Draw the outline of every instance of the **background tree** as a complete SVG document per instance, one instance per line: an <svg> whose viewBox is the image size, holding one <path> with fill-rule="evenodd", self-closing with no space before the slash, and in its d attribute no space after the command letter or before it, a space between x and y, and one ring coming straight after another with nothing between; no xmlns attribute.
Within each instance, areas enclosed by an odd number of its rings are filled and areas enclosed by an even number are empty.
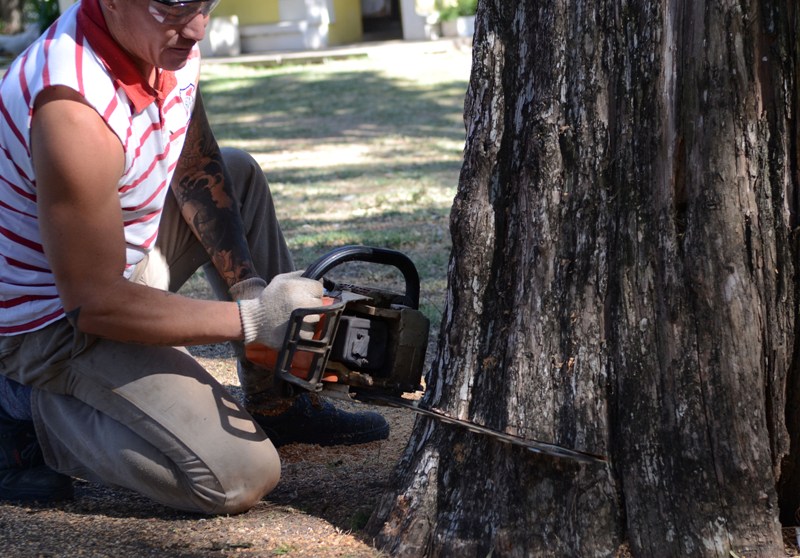
<svg viewBox="0 0 800 558"><path fill-rule="evenodd" d="M38 22L42 30L43 30L50 26L60 15L60 9L58 0L29 0L33 10L35 11L35 18Z"/></svg>
<svg viewBox="0 0 800 558"><path fill-rule="evenodd" d="M786 518L794 515L800 493L791 441L797 437L796 246L800 102L796 79L800 49L797 4L787 0L624 0L552 2L480 0L472 72L465 108L466 154L450 223L453 239L447 302L438 351L424 402L456 416L529 437L608 455L609 466L583 465L541 456L420 418L399 467L397 489L385 499L369 523L379 542L397 556L608 556L627 540L635 556L773 556L782 555L778 486Z"/></svg>
<svg viewBox="0 0 800 558"><path fill-rule="evenodd" d="M15 34L22 30L22 0L0 0L0 33L7 34Z"/></svg>
<svg viewBox="0 0 800 558"><path fill-rule="evenodd" d="M37 23L42 31L60 16L60 10L58 0L0 0L0 33L10 35L18 33L22 31L26 23L33 22Z"/></svg>

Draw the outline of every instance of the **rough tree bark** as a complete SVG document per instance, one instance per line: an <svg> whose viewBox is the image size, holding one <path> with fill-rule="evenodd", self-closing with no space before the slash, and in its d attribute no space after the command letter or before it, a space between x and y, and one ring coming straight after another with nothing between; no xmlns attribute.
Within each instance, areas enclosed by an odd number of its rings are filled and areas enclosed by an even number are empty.
<svg viewBox="0 0 800 558"><path fill-rule="evenodd" d="M798 168L798 15L795 0L557 0L552 2L480 0L472 72L465 108L466 153L451 219L453 242L446 310L425 403L459 417L528 437L607 455L609 466L584 465L540 456L456 428L419 419L400 465L396 490L385 497L368 525L392 556L611 556L626 541L635 556L777 556L783 553L778 497L787 518L798 508L800 473L789 443L797 436L798 382L796 241Z"/></svg>

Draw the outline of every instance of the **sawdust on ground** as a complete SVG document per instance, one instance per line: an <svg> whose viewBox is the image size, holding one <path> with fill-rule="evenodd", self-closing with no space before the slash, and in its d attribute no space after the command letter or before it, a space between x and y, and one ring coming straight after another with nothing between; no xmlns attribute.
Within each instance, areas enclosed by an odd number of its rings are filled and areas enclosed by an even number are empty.
<svg viewBox="0 0 800 558"><path fill-rule="evenodd" d="M282 478L276 489L251 510L241 515L210 517L179 512L153 502L130 491L112 488L77 480L75 501L51 505L19 505L0 503L0 545L2 556L10 558L146 558L226 558L239 557L388 558L369 541L363 529L380 496L388 487L392 474L409 438L415 418L411 412L393 408L371 407L385 416L391 426L390 439L360 446L329 448L297 444L279 448L282 461ZM199 361L233 392L237 392L234 360L225 346L207 346L193 350ZM786 527L783 531L786 557L800 558L798 530ZM626 544L615 553L615 558L632 558ZM432 340L428 348L428 366L435 347ZM356 409L364 406L338 402L344 407Z"/></svg>

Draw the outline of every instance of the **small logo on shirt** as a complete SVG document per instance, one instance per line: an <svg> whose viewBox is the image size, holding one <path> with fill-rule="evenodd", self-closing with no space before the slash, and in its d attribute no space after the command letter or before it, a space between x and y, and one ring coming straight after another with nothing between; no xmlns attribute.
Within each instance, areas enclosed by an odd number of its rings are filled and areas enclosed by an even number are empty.
<svg viewBox="0 0 800 558"><path fill-rule="evenodd" d="M191 113L195 98L196 88L195 84L191 84L186 87L180 89L180 95L187 113Z"/></svg>

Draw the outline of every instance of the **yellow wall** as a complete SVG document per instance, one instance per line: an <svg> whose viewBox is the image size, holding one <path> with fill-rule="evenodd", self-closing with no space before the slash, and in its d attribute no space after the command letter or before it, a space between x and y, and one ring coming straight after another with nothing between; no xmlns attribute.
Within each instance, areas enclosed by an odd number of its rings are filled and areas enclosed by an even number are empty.
<svg viewBox="0 0 800 558"><path fill-rule="evenodd" d="M363 37L363 30L360 0L333 0L334 20L330 25L328 39L329 45L339 45L360 42ZM240 25L249 25L280 22L279 5L278 0L222 0L212 15L219 16L238 15Z"/></svg>
<svg viewBox="0 0 800 558"><path fill-rule="evenodd" d="M221 0L220 4L215 10L213 15L218 16L223 16L238 15L240 25L244 25L274 23L280 21L279 10L279 4L278 0Z"/></svg>
<svg viewBox="0 0 800 558"><path fill-rule="evenodd" d="M331 46L360 42L363 37L363 30L360 0L333 0L334 13L333 18L335 20L329 27L329 32L328 41Z"/></svg>

